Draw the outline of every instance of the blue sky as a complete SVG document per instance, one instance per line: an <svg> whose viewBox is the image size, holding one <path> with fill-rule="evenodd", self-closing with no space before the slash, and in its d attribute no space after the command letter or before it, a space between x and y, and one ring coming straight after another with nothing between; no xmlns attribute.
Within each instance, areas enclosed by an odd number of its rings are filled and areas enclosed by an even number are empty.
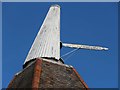
<svg viewBox="0 0 120 90"><path fill-rule="evenodd" d="M13 78L14 74L21 70L22 70L22 66L25 59L29 50L38 31L46 15L49 8L52 4L59 4L61 7L61 41L64 42L76 43L92 45L98 45L105 46L109 48L109 51L101 51L81 50L77 51L74 55L67 59L66 58L66 57L63 58L66 64L72 65L78 72L90 88L114 88L118 87L118 51L117 53L118 47L118 8L117 3L3 3L3 34L2 32L3 37L2 41L3 47L3 52L2 50L3 58L2 74L3 76L3 88L7 86L11 79ZM61 51L61 55L62 55L74 49L66 48L62 48Z"/></svg>

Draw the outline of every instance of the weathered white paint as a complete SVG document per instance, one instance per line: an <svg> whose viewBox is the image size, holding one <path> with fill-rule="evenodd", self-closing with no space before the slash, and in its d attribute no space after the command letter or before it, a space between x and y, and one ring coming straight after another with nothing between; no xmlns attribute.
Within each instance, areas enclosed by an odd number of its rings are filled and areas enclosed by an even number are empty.
<svg viewBox="0 0 120 90"><path fill-rule="evenodd" d="M59 60L60 58L60 6L58 5L54 5L52 6L51 6L45 19L37 35L29 52L24 63L24 64L32 59L36 58L40 57L38 58L44 57L48 57L52 58L51 57ZM97 50L108 50L108 48L97 46L82 45L78 44L72 44L62 43L62 46L66 47L75 48L82 49Z"/></svg>
<svg viewBox="0 0 120 90"><path fill-rule="evenodd" d="M60 57L60 6L58 5L54 5L52 6L51 6L45 19L36 37L30 50L28 54L24 63L24 64L30 60L34 58L41 57L53 57L57 59L61 58Z"/></svg>
<svg viewBox="0 0 120 90"><path fill-rule="evenodd" d="M83 49L96 50L108 50L108 48L98 46L94 46L84 45L76 44L72 44L62 43L63 46L73 48Z"/></svg>

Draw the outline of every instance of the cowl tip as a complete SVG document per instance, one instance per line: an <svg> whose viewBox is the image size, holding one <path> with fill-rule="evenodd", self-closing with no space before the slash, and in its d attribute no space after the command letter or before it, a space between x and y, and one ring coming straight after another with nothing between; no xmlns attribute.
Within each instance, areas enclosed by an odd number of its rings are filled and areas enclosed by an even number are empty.
<svg viewBox="0 0 120 90"><path fill-rule="evenodd" d="M52 7L56 7L60 8L60 5L56 4L50 6Z"/></svg>

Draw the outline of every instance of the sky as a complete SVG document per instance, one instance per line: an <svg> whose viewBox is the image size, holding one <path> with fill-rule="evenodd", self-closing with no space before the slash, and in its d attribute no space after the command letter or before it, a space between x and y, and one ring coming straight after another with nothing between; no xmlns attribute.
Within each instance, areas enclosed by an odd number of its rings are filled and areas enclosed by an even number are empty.
<svg viewBox="0 0 120 90"><path fill-rule="evenodd" d="M2 34L2 80L3 78L2 87L6 88L11 80L15 74L16 73L22 70L22 66L29 50L46 15L48 11L50 6L53 4L59 4L61 7L61 25L60 30L61 41L63 42L74 43L92 45L96 45L108 47L110 49L107 51L101 51L83 50L76 51L76 53L70 57L63 57L65 64L72 65L77 71L86 83L87 84L89 88L117 88L118 86L118 31L118 4L114 2L110 3L76 3L57 3L40 3L42 2L36 3L29 3L25 2L27 3L3 3L2 24L3 29ZM62 47L61 52L61 56L70 51L74 49Z"/></svg>

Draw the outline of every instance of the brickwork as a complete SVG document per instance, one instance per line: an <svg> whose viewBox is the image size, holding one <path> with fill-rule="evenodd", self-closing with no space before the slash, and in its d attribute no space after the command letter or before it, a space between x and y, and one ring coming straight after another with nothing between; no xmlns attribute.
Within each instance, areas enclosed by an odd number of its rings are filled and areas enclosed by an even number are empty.
<svg viewBox="0 0 120 90"><path fill-rule="evenodd" d="M31 80L32 82L32 80L34 68L34 62L33 64L26 68L19 74L14 76L14 78L10 83L8 86L8 88L31 88L32 84Z"/></svg>
<svg viewBox="0 0 120 90"><path fill-rule="evenodd" d="M47 88L85 88L85 87L75 73L72 68L59 65L44 61L43 60L42 67L42 71L40 79L40 87L42 88L46 87Z"/></svg>
<svg viewBox="0 0 120 90"><path fill-rule="evenodd" d="M14 77L14 78L9 85L8 88L32 88L36 90L38 90L39 87L39 90L47 88L47 89L50 88L58 88L58 89L60 88L65 89L70 88L68 89L72 88L76 90L76 89L89 90L86 88L88 88L87 86L80 76L73 67L67 66L63 64L59 64L51 62L49 60L47 61L43 60L39 58L40 59L36 59L36 61L32 64L24 69L23 71Z"/></svg>

